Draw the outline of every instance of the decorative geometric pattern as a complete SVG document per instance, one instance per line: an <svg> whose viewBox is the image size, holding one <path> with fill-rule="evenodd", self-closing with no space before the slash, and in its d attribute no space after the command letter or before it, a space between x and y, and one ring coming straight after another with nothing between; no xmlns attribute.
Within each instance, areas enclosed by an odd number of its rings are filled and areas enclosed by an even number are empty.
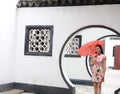
<svg viewBox="0 0 120 94"><path fill-rule="evenodd" d="M52 49L51 50L52 46L52 38L53 30L53 26L26 26L26 33L25 48L25 54L28 55L52 55L51 51Z"/></svg>
<svg viewBox="0 0 120 94"><path fill-rule="evenodd" d="M81 36L79 35L75 36L67 45L65 51L65 57L79 57L77 52L81 45Z"/></svg>
<svg viewBox="0 0 120 94"><path fill-rule="evenodd" d="M50 43L50 33L49 29L40 29L42 30L38 29L32 29L31 28L30 33L29 37L30 35L29 40L29 52L49 52L49 49L50 45L49 47Z"/></svg>
<svg viewBox="0 0 120 94"><path fill-rule="evenodd" d="M111 37L110 40L120 40L120 37Z"/></svg>

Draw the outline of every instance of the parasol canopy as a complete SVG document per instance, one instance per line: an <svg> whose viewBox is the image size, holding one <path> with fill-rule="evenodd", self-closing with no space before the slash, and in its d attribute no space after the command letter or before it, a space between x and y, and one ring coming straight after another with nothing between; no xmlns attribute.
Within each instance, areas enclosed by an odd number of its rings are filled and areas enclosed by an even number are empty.
<svg viewBox="0 0 120 94"><path fill-rule="evenodd" d="M85 44L78 49L78 55L83 56L89 56L94 54L96 50L96 45L101 45L103 49L104 45L104 42L100 40L93 40L95 41L91 41Z"/></svg>

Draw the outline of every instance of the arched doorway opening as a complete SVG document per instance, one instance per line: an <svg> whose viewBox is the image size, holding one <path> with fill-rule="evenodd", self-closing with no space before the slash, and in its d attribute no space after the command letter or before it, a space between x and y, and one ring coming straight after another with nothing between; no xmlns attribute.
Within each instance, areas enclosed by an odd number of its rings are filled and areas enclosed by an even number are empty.
<svg viewBox="0 0 120 94"><path fill-rule="evenodd" d="M86 26L82 28L81 28L74 32L68 37L63 46L61 50L59 59L60 63L60 67L61 73L63 77L64 80L68 86L72 89L74 89L74 83L85 84L90 85L91 77L91 72L89 64L89 58L87 57L81 57L77 55L77 49L82 45L85 43L89 42L89 41L98 39L106 41L105 42L105 44L107 48L104 49L108 52L108 50L106 50L107 49L109 44L112 37L120 37L120 33L115 30L109 27L101 25L89 25L91 26ZM110 50L114 47L113 46L118 44L120 42L115 42L115 43L111 45L111 49ZM111 51L109 51L110 53L109 53L110 55L114 53ZM113 59L112 56L107 58L109 58L109 61L111 57L113 61ZM107 66L109 67L111 63L108 63Z"/></svg>

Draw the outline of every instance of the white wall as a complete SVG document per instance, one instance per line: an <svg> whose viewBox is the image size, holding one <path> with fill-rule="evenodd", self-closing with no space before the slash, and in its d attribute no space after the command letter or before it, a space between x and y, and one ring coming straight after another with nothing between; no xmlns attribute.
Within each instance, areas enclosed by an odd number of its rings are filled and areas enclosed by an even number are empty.
<svg viewBox="0 0 120 94"><path fill-rule="evenodd" d="M9 0L5 1L7 0L3 0L1 1L0 10L0 54L1 52L0 57L0 84L4 84L9 83L14 81L14 73L15 57L15 19L16 15L15 17L16 13L16 0Z"/></svg>
<svg viewBox="0 0 120 94"><path fill-rule="evenodd" d="M44 85L60 87L67 87L62 78L60 73L59 64L59 56L62 46L69 35L78 29L84 26L95 24L105 25L117 30L118 32L120 29L120 18L119 20L120 14L120 5L112 5L93 6L65 7L56 7L26 8L20 8L16 11L16 0L9 1L9 0L6 2L6 0L1 0L0 13L1 11L0 20L1 29L0 33L1 37L0 38L0 45L1 43L0 50L1 55L0 62L0 84L3 84L13 82L20 82L33 84ZM53 57L35 56L24 56L24 49L25 29L25 25L54 25L53 47ZM16 25L16 14L17 12L17 30L15 29ZM89 75L84 75L83 79L84 78L85 78Z"/></svg>
<svg viewBox="0 0 120 94"><path fill-rule="evenodd" d="M100 6L86 6L62 7L50 7L30 8L19 8L17 11L17 38L16 47L17 45L16 54L16 66L15 81L18 82L35 84L52 86L61 87L67 87L62 78L60 73L59 64L59 57L61 49L64 43L68 37L72 33L78 29L84 26L96 24L99 25L105 25L112 28L116 29L118 32L120 29L120 25L119 27L120 22L120 18L119 20L120 14L120 5L104 5ZM53 47L53 53L52 57L36 56L25 56L24 53L25 30L25 28L26 24L27 25L54 25Z"/></svg>
<svg viewBox="0 0 120 94"><path fill-rule="evenodd" d="M59 67L59 53L61 49L61 46L58 46L60 42L62 43L64 43L60 41L56 41L59 37L60 33L56 32L57 30L57 26L54 26L53 43L53 53L52 57L46 56L48 57L42 56L25 56L24 54L24 50L25 32L25 25L53 25L55 24L51 22L53 21L51 20L54 19L53 15L50 16L52 10L48 8L20 8L22 9L18 9L18 15L17 20L18 18L17 29L17 42L16 59L16 79L15 77L16 82L26 83L31 84L43 85L59 87L67 87L61 75ZM53 10L55 9L53 8L52 8ZM52 17L52 19L51 19L50 17ZM46 11L48 12L45 12Z"/></svg>

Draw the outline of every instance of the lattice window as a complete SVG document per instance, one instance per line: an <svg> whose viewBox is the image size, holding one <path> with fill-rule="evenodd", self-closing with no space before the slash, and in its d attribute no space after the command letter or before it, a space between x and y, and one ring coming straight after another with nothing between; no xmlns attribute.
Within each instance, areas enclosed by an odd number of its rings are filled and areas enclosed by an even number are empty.
<svg viewBox="0 0 120 94"><path fill-rule="evenodd" d="M77 52L81 45L81 35L78 35L74 37L67 45L65 51L65 57L79 57L79 54L78 56Z"/></svg>
<svg viewBox="0 0 120 94"><path fill-rule="evenodd" d="M39 25L41 26L26 26L26 32L25 47L25 55L44 55L51 56L52 54L52 42L53 30L53 26L45 26L41 25L43 26Z"/></svg>

